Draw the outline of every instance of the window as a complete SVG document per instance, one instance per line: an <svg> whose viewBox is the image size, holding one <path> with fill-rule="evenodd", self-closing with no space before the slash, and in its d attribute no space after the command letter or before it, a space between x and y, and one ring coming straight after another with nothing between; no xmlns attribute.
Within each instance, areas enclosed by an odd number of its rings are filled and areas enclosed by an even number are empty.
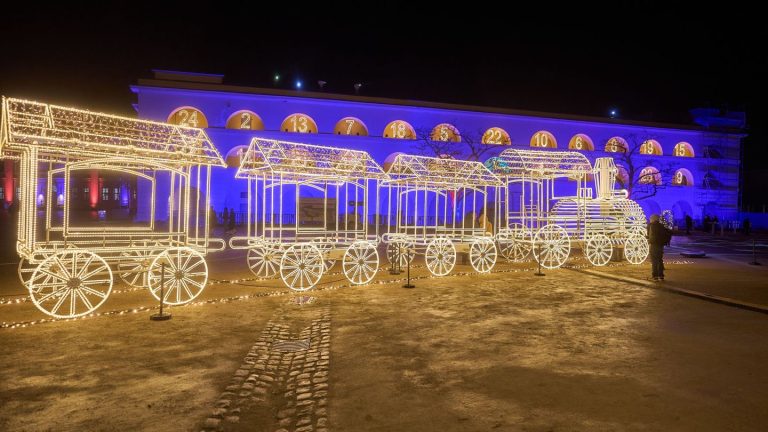
<svg viewBox="0 0 768 432"><path fill-rule="evenodd" d="M366 126L360 119L353 117L345 117L339 121L336 125L334 129L334 134L341 135L368 136L368 131Z"/></svg>
<svg viewBox="0 0 768 432"><path fill-rule="evenodd" d="M402 120L396 120L389 123L385 128L384 132L383 137L387 138L404 139L416 139L416 135L414 130L412 126L408 123Z"/></svg>
<svg viewBox="0 0 768 432"><path fill-rule="evenodd" d="M663 153L661 146L659 142L653 139L649 139L644 141L641 145L639 149L639 153L645 155L662 155Z"/></svg>
<svg viewBox="0 0 768 432"><path fill-rule="evenodd" d="M430 134L430 140L434 141L451 142L461 142L461 136L459 132L453 125L447 123L443 123L434 127Z"/></svg>
<svg viewBox="0 0 768 432"><path fill-rule="evenodd" d="M120 201L120 189L118 188L114 188L113 193L114 191L114 200L116 201Z"/></svg>
<svg viewBox="0 0 768 432"><path fill-rule="evenodd" d="M0 200L4 199L4 188L0 187Z"/></svg>
<svg viewBox="0 0 768 432"><path fill-rule="evenodd" d="M281 124L281 131L297 133L318 133L318 129L314 120L306 114L296 113L287 117Z"/></svg>
<svg viewBox="0 0 768 432"><path fill-rule="evenodd" d="M694 157L695 155L693 148L689 143L685 142L681 142L675 145L674 151L674 155L678 157Z"/></svg>
<svg viewBox="0 0 768 432"><path fill-rule="evenodd" d="M181 126L191 127L208 128L208 123L206 117L201 111L192 107L187 106L178 108L171 113L167 119L167 123L175 124Z"/></svg>
<svg viewBox="0 0 768 432"><path fill-rule="evenodd" d="M530 146L540 148L557 148L557 142L553 134L547 131L540 131L535 133L532 137L530 141Z"/></svg>
<svg viewBox="0 0 768 432"><path fill-rule="evenodd" d="M492 127L485 131L481 139L482 144L505 145L510 145L511 141L510 137L506 131L498 127Z"/></svg>
<svg viewBox="0 0 768 432"><path fill-rule="evenodd" d="M590 137L584 134L576 134L570 140L568 148L571 150L584 150L593 151L594 147L593 143Z"/></svg>
<svg viewBox="0 0 768 432"><path fill-rule="evenodd" d="M109 199L109 188L105 187L103 187L102 190L102 201L108 201Z"/></svg>
<svg viewBox="0 0 768 432"><path fill-rule="evenodd" d="M247 110L241 110L232 114L228 119L226 123L226 129L262 130L264 130L264 125L262 119L254 112Z"/></svg>

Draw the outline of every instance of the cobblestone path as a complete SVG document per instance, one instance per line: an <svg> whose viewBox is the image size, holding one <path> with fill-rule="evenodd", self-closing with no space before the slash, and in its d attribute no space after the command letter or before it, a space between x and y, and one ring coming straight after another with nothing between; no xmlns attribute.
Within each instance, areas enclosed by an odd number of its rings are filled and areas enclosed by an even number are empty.
<svg viewBox="0 0 768 432"><path fill-rule="evenodd" d="M221 431L317 432L327 432L328 416L327 400L329 382L331 313L329 306L309 305L299 306L293 305L279 310L267 324L220 396L210 414L203 422L202 430L206 432ZM309 324L295 329L297 322L305 323Z"/></svg>

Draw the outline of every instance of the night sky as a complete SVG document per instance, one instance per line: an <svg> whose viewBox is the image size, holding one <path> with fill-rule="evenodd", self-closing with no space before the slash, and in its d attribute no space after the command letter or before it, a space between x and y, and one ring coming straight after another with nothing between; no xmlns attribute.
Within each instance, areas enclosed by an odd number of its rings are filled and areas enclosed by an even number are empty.
<svg viewBox="0 0 768 432"><path fill-rule="evenodd" d="M274 73L282 74L281 87L290 88L296 79L301 79L306 90L317 90L317 80L327 81L326 91L352 94L354 83L362 83L361 95L447 102L598 116L606 116L612 106L626 119L690 123L689 109L703 106L747 112L749 138L744 143L744 166L750 173L768 168L768 148L765 144L767 58L765 25L753 7L728 1L711 7L701 2L671 7L665 2L615 2L593 7L571 6L567 9L548 1L541 10L521 10L515 1L504 7L476 6L474 11L447 6L415 10L414 2L402 4L383 2L341 6L322 1L306 7L296 2L275 2L279 9L267 10L263 2L218 2L205 7L189 3L141 8L135 3L118 3L108 6L32 6L27 10L4 10L0 28L0 94L131 115L134 97L127 87L141 77L150 77L152 68L225 74L225 83L271 87ZM768 203L764 193L746 187L745 203Z"/></svg>

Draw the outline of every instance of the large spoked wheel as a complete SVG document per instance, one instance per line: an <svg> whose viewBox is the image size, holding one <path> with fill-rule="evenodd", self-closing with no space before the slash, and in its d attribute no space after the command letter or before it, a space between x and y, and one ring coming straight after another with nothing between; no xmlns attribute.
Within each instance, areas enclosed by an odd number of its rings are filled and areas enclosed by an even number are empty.
<svg viewBox="0 0 768 432"><path fill-rule="evenodd" d="M386 250L388 262L393 265L399 255L399 266L402 268L407 267L408 264L413 262L415 254L415 250L413 242L398 240L387 244Z"/></svg>
<svg viewBox="0 0 768 432"><path fill-rule="evenodd" d="M247 250L247 264L251 272L258 278L271 278L276 276L280 266L281 253L277 247L269 244L262 244Z"/></svg>
<svg viewBox="0 0 768 432"><path fill-rule="evenodd" d="M524 261L531 253L531 238L530 231L520 224L515 223L511 225L509 230L498 235L499 252L503 257L509 261L518 262Z"/></svg>
<svg viewBox="0 0 768 432"><path fill-rule="evenodd" d="M613 253L613 246L611 241L605 234L599 233L598 234L592 235L587 239L585 246L585 254L590 263L596 266L605 266L610 260Z"/></svg>
<svg viewBox="0 0 768 432"><path fill-rule="evenodd" d="M362 241L358 241L349 246L344 255L342 263L344 273L347 279L353 284L360 285L369 283L375 277L379 264L379 256L375 246L368 242Z"/></svg>
<svg viewBox="0 0 768 432"><path fill-rule="evenodd" d="M481 273L489 273L496 264L497 256L497 250L494 242L490 239L478 239L471 243L469 255L471 264L474 270Z"/></svg>
<svg viewBox="0 0 768 432"><path fill-rule="evenodd" d="M428 245L425 254L425 259L428 270L435 276L444 276L451 272L456 262L456 250L452 240L445 238L435 238Z"/></svg>
<svg viewBox="0 0 768 432"><path fill-rule="evenodd" d="M548 224L538 230L534 236L533 253L536 260L544 267L549 269L553 269L561 267L567 259L570 253L570 240L568 234L562 227L552 224Z"/></svg>
<svg viewBox="0 0 768 432"><path fill-rule="evenodd" d="M296 291L306 291L312 288L318 283L324 272L324 263L321 251L314 244L296 244L287 249L281 258L280 271L282 279L289 288Z"/></svg>
<svg viewBox="0 0 768 432"><path fill-rule="evenodd" d="M630 234L625 242L624 251L625 258L632 264L640 264L645 261L649 253L649 246L647 240L644 236L637 234Z"/></svg>
<svg viewBox="0 0 768 432"><path fill-rule="evenodd" d="M149 268L154 258L160 250L142 249L134 249L132 250L127 250L121 253L121 261L118 263L117 268L120 278L128 285L134 287L148 287L148 274Z"/></svg>
<svg viewBox="0 0 768 432"><path fill-rule="evenodd" d="M29 282L35 270L39 266L30 264L28 260L24 258L21 258L18 265L17 270L18 276L21 283L27 288L29 288Z"/></svg>
<svg viewBox="0 0 768 432"><path fill-rule="evenodd" d="M159 301L161 297L161 284L163 302L170 305L178 305L190 302L200 295L204 289L208 278L208 269L207 264L202 254L188 247L171 247L157 255L150 266L148 273L148 284L150 292Z"/></svg>
<svg viewBox="0 0 768 432"><path fill-rule="evenodd" d="M112 272L105 260L97 255L89 251L73 249L54 253L37 266L28 282L30 295L36 307L48 315L58 318L73 318L83 316L91 313L104 303L111 292L113 284L113 277Z"/></svg>

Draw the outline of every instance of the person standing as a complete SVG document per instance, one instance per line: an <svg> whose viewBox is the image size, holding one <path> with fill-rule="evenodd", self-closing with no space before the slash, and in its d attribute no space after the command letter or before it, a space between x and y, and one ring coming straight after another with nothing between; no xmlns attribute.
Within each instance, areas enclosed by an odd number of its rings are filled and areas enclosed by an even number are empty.
<svg viewBox="0 0 768 432"><path fill-rule="evenodd" d="M236 223L234 210L231 207L229 210L229 219L228 232L232 233L233 235L236 229Z"/></svg>
<svg viewBox="0 0 768 432"><path fill-rule="evenodd" d="M215 229L218 223L218 219L214 208L211 204L209 211L208 219L209 227L209 235L212 236L214 235Z"/></svg>
<svg viewBox="0 0 768 432"><path fill-rule="evenodd" d="M693 225L693 221L690 215L686 214L685 216L686 234L686 235L690 235Z"/></svg>
<svg viewBox="0 0 768 432"><path fill-rule="evenodd" d="M650 223L648 227L648 238L652 268L652 279L658 281L664 281L664 273L663 258L664 246L669 244L671 240L671 231L665 227L660 223L658 214L653 214L650 219Z"/></svg>

